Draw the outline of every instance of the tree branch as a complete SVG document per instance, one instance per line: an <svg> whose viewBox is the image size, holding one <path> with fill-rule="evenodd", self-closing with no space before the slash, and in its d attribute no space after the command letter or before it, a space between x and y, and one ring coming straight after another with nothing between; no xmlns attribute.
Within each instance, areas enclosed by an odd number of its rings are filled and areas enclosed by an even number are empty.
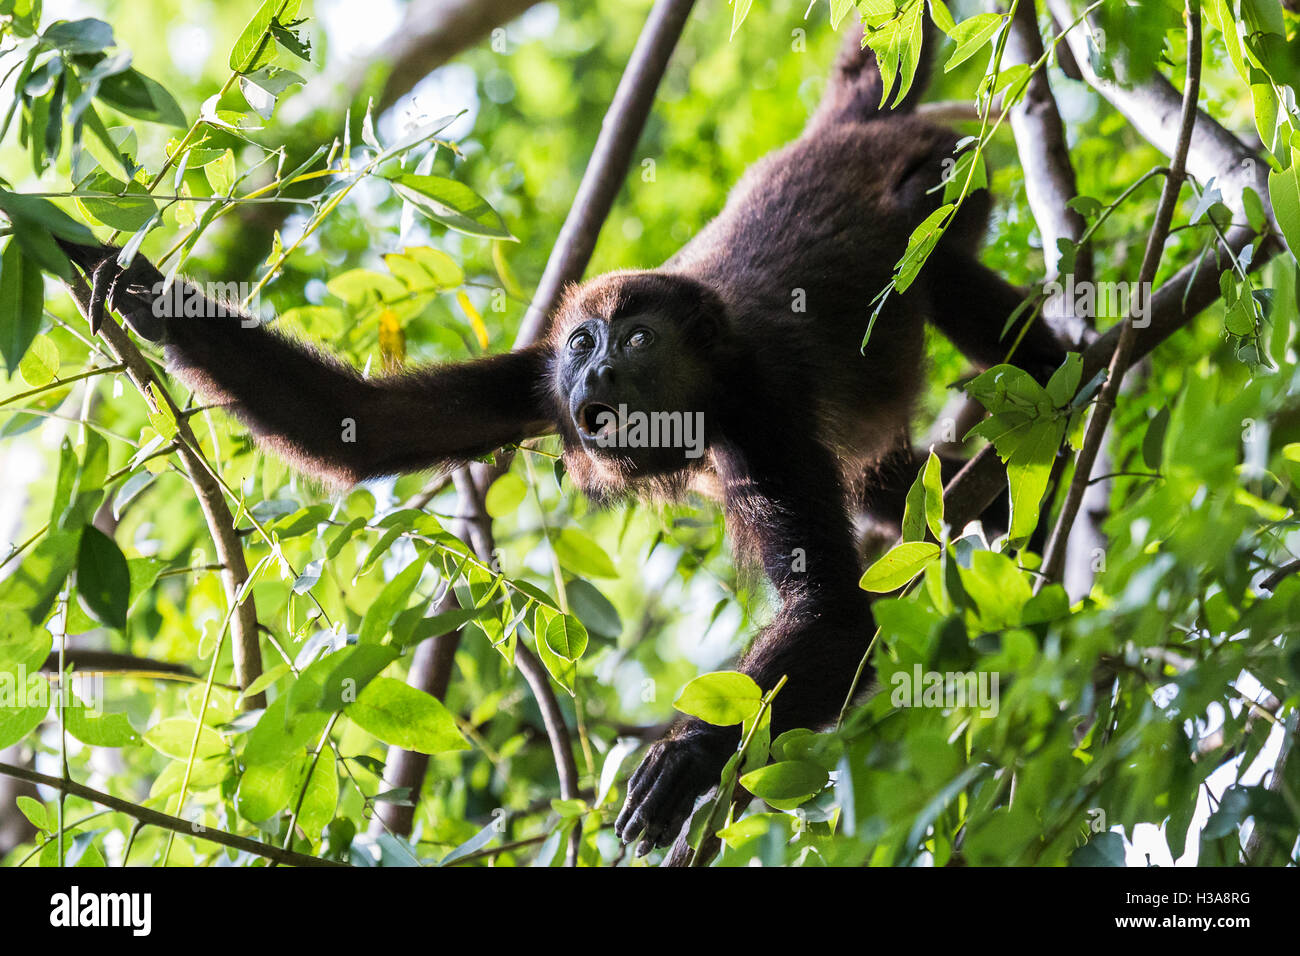
<svg viewBox="0 0 1300 956"><path fill-rule="evenodd" d="M1095 405L1076 461L1074 474L1044 556L1042 584L1059 581L1064 567L1067 542L1090 479L1125 373L1132 361L1137 332L1130 314L1121 324L1119 338L1109 365L1107 378ZM1139 296L1155 280L1185 175L1193 128L1197 119L1201 69L1201 0L1186 0L1188 46L1185 84L1178 137L1169 173L1166 177L1138 276Z"/></svg>
<svg viewBox="0 0 1300 956"><path fill-rule="evenodd" d="M198 827L192 822L133 803L75 782L39 773L30 769L0 762L0 774L52 788L59 792L74 795L94 803L128 815L141 822L181 834L215 843L281 863L305 867L346 867L347 864L315 857L268 845L252 839L209 827Z"/></svg>
<svg viewBox="0 0 1300 956"><path fill-rule="evenodd" d="M1033 73L1023 99L1011 109L1010 119L1025 180L1027 199L1042 238L1046 280L1057 277L1061 256L1057 240L1080 241L1087 224L1082 215L1066 205L1079 194L1066 138L1064 126L1044 68ZM1034 3L1022 0L1015 7L1004 58L1007 65L1033 64L1043 56L1044 50ZM1092 277L1092 252L1089 244L1077 250L1073 271L1077 279L1088 282Z"/></svg>
<svg viewBox="0 0 1300 956"><path fill-rule="evenodd" d="M658 0L647 20L602 123L601 132L572 205L514 345L524 349L542 337L565 284L580 279L589 262L598 235L624 179L667 64L695 0ZM556 762L562 796L568 800L578 794L578 777L569 732L545 669L527 647L516 647L516 663L538 702ZM493 548L490 522L483 511L482 498L496 471L476 466L457 472L454 478L458 492L457 514L467 516L465 525L454 533L470 541L481 560L491 561ZM416 651L408 681L440 698L446 693L460 633L426 642ZM390 748L384 782L390 788L404 788L417 798L427 770L427 756L405 753L396 747ZM383 804L371 828L409 835L414 808ZM570 844L569 863L576 862L577 831Z"/></svg>
<svg viewBox="0 0 1300 956"><path fill-rule="evenodd" d="M330 85L321 84L291 100L296 116L319 112L337 115L353 104L364 106L367 98L373 94L375 115L384 112L428 75L468 48L480 42L496 29L508 23L536 4L539 0L412 0L406 7L401 23L385 40L375 46L370 54L347 63L340 82Z"/></svg>
<svg viewBox="0 0 1300 956"><path fill-rule="evenodd" d="M1256 814L1253 828L1242 852L1242 862L1248 865L1258 866L1271 865L1280 853L1283 858L1279 861L1283 866L1290 862L1290 855L1294 842L1285 844L1269 835L1271 828ZM1288 765L1294 754L1296 739L1300 732L1300 710L1294 710L1284 726L1284 734L1277 759L1266 789L1275 794L1283 791Z"/></svg>
<svg viewBox="0 0 1300 956"><path fill-rule="evenodd" d="M1114 80L1099 76L1093 68L1088 48L1088 30L1077 28L1066 34L1066 41L1086 82L1122 113L1143 137L1166 156L1174 155L1181 129L1182 97L1165 77L1154 71L1140 83L1133 83L1122 73L1123 64L1112 58L1118 77ZM1198 110L1188 151L1187 172L1202 184L1213 178L1223 194L1225 204L1234 210L1241 210L1241 196L1246 187L1254 189L1267 205L1267 165L1238 138L1202 110ZM1072 23L1086 5L1078 0L1046 0L1054 16L1064 23Z"/></svg>
<svg viewBox="0 0 1300 956"><path fill-rule="evenodd" d="M539 0L414 0L407 7L403 22L391 39L395 42L379 47L367 67L372 70L378 63L390 67L375 105L376 114L384 112L429 74L462 51L488 37L493 30L511 21L534 5ZM354 97L361 87L364 73L355 73L356 83L351 88Z"/></svg>
<svg viewBox="0 0 1300 956"><path fill-rule="evenodd" d="M1220 297L1219 276L1215 265L1217 250L1206 250L1168 279L1152 297L1150 326L1137 332L1129 363L1139 361ZM1235 212L1241 212L1241 192L1249 185L1267 203L1266 165L1244 144L1205 113L1198 110L1188 151L1187 170L1200 179L1214 177ZM1166 124L1159 119L1167 112L1170 96L1182 105L1177 93L1164 77L1155 72L1142 83L1128 88L1102 80L1088 67L1086 74L1089 83L1122 111L1154 146L1169 155L1176 147L1175 138L1166 135ZM1006 475L991 445L981 450L949 483L945 491L945 513L956 529L974 520L1006 487ZM1108 365L1118 342L1121 326L1113 327L1082 351L1084 382ZM1256 239L1254 231L1244 226L1233 226L1225 233L1227 251L1235 255ZM1258 269L1280 250L1280 245L1271 239L1258 246L1251 266ZM1048 0L1055 18L1069 24L1077 15L1064 0ZM1066 41L1075 48L1075 57L1087 63L1087 44L1077 28L1066 35Z"/></svg>
<svg viewBox="0 0 1300 956"><path fill-rule="evenodd" d="M566 284L580 279L593 253L599 232L625 179L633 151L643 129L657 89L695 0L657 0L648 18L603 121L601 131L574 200L516 339L516 348L539 340Z"/></svg>
<svg viewBox="0 0 1300 956"><path fill-rule="evenodd" d="M1139 361L1220 297L1219 275L1214 266L1216 258L1214 250L1206 250L1165 282L1152 298L1150 325L1137 333L1129 364ZM997 495L1006 491L1006 475L991 445L980 450L947 485L944 496L945 514L955 529L976 519ZM1117 325L1106 332L1081 353L1083 364L1082 381L1088 381L1108 363L1116 348L1121 327ZM1248 229L1228 232L1229 251L1236 256L1255 236ZM1270 240L1260 244L1251 267L1259 268L1281 249L1280 244Z"/></svg>
<svg viewBox="0 0 1300 956"><path fill-rule="evenodd" d="M537 0L416 0L408 5L400 25L367 56L314 79L305 89L286 100L278 120L292 125L280 141L289 151L285 166L289 170L335 140L340 117L349 112L353 142L358 141L368 99L376 98L376 117L411 90L420 80L532 6ZM233 232L223 244L232 277L248 275L258 268L267 256L275 230L283 228L286 217L298 207L291 203L240 204L237 214L226 219ZM309 195L325 187L328 179L294 189L293 196ZM329 83L329 76L340 76L339 82Z"/></svg>
<svg viewBox="0 0 1300 956"><path fill-rule="evenodd" d="M1011 110L1010 119L1025 180L1027 199L1042 240L1045 269L1044 280L1049 282L1059 277L1063 242L1075 245L1071 272L1077 283L1093 280L1092 242L1080 244L1088 225L1083 216L1067 204L1079 194L1063 123L1046 69L1033 72L1024 96ZM1067 581L1073 593L1086 593L1092 585L1092 553L1106 542L1099 526L1109 500L1110 484L1105 482L1087 488L1083 520L1072 537L1067 557ZM1044 48L1034 1L1022 0L1014 8L1005 56L1010 63L1034 64L1044 55ZM1064 339L1080 347L1094 331L1093 317L1077 314L1073 299L1060 291L1043 304L1043 321Z"/></svg>
<svg viewBox="0 0 1300 956"><path fill-rule="evenodd" d="M393 745L388 749L384 777L385 790L407 789L413 797L407 804L380 802L368 830L373 837L387 831L409 837L413 827L416 798L422 788L429 761L428 755ZM407 680L409 684L443 701L448 690L456 652L459 647L464 628L423 642L415 650ZM481 502L468 469L460 469L452 475L460 494L459 517L451 527L452 533L466 542L473 542L472 526L483 519ZM449 588L434 613L451 612L459 607L453 589ZM491 560L490 548L486 560Z"/></svg>
<svg viewBox="0 0 1300 956"><path fill-rule="evenodd" d="M154 411L160 411L159 402L165 403L175 421L178 435L177 452L200 506L213 541L227 603L235 609L230 621L235 683L244 690L262 674L256 606L251 592L240 599L240 592L248 577L248 568L231 513L210 466L202 457L201 447L186 418L174 404L165 386L122 328L109 316L105 315L99 332L118 362L122 363L135 386ZM79 310L88 321L91 290L79 275L70 285L71 295ZM243 708L251 710L267 706L264 693L243 697Z"/></svg>

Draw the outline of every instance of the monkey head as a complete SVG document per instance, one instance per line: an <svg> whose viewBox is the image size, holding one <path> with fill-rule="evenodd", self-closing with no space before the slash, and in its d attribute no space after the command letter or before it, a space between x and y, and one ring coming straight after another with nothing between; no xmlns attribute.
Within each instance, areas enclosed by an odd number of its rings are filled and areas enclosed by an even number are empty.
<svg viewBox="0 0 1300 956"><path fill-rule="evenodd" d="M565 297L552 332L552 386L571 473L585 490L638 478L655 478L688 471L703 463L712 393L711 358L726 323L723 307L716 295L694 280L664 272L625 272L601 277L575 289Z"/></svg>

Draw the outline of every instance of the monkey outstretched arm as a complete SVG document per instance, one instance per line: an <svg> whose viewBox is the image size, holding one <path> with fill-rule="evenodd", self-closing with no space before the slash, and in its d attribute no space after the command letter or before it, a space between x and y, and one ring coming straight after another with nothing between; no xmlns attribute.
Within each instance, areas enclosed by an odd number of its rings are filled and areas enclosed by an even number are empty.
<svg viewBox="0 0 1300 956"><path fill-rule="evenodd" d="M383 475L451 466L554 428L545 393L546 353L541 347L450 365L425 367L377 378L366 378L350 366L266 328L231 307L205 299L193 306L200 292L192 286L160 296L164 277L139 255L124 272L116 267L116 248L64 247L92 280L96 293L141 336L164 344L169 370L206 400L220 404L242 421L259 441L311 476L335 484L348 484ZM187 303L185 317L166 314L177 301Z"/></svg>

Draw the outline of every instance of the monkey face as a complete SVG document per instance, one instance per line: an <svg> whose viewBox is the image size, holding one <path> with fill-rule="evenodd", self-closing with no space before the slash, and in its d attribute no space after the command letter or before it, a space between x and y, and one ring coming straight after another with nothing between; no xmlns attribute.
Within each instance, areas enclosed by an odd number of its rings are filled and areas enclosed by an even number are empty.
<svg viewBox="0 0 1300 956"><path fill-rule="evenodd" d="M679 323L666 316L651 312L622 315L609 319L593 316L571 327L557 354L557 385L567 416L565 437L594 458L614 466L627 477L661 475L688 468L702 457L705 445L705 378Z"/></svg>

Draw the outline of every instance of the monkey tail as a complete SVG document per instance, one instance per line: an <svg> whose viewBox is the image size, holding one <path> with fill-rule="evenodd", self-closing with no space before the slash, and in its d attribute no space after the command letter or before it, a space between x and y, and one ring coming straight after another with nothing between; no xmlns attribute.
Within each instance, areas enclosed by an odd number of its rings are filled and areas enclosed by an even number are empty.
<svg viewBox="0 0 1300 956"><path fill-rule="evenodd" d="M939 39L938 31L926 20L920 54L912 84L899 104L890 108L899 86L899 77L894 78L888 98L884 96L883 82L874 51L862 45L862 31L856 27L850 28L834 64L822 101L812 119L810 126L848 122L865 122L890 113L908 113L913 111L923 96L929 82L934 48Z"/></svg>

